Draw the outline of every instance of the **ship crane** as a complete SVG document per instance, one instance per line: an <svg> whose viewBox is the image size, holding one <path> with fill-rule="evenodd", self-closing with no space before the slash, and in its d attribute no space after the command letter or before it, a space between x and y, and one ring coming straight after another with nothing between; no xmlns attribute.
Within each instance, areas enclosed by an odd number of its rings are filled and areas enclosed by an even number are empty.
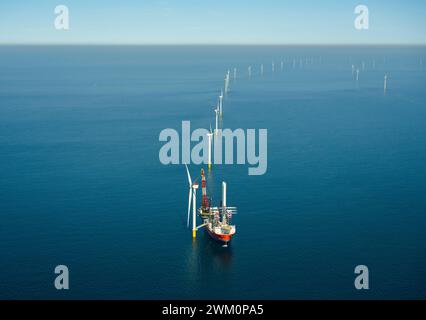
<svg viewBox="0 0 426 320"><path fill-rule="evenodd" d="M206 184L206 180L205 176L204 169L201 170L202 184L202 204L201 208L204 210L208 210L209 206L209 200L207 196Z"/></svg>

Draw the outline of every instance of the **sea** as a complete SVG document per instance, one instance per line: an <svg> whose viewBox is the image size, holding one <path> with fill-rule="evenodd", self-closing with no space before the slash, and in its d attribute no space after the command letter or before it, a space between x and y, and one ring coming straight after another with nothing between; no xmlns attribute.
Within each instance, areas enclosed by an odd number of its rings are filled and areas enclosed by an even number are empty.
<svg viewBox="0 0 426 320"><path fill-rule="evenodd" d="M16 46L0 46L0 299L426 299L426 47L403 46ZM168 128L181 132L182 121L191 121L191 129L215 127L214 110L227 70L231 71L230 91L223 101L223 127L231 129L267 129L267 172L263 175L248 175L249 164L214 165L209 172L206 165L188 165L193 179L199 178L202 167L206 170L208 191L215 205L219 205L222 180L228 182L227 203L239 209L233 219L237 232L228 248L215 242L200 228L194 241L187 225L188 183L184 164L165 165L160 162L159 152L164 143L158 139L161 131ZM55 268L63 264L69 269L69 290L57 290ZM368 267L368 290L357 290L355 268L360 265ZM383 87L387 74L387 91Z"/></svg>

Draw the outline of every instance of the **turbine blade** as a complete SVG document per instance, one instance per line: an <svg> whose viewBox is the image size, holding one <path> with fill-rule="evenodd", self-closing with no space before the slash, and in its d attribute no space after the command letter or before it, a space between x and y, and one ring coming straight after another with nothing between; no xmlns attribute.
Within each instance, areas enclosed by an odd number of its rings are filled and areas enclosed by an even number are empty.
<svg viewBox="0 0 426 320"><path fill-rule="evenodd" d="M192 195L191 192L191 187L189 190L188 208L187 217L187 227L189 227L190 212L191 206Z"/></svg>
<svg viewBox="0 0 426 320"><path fill-rule="evenodd" d="M189 167L185 164L186 169L188 178L189 186L192 187L192 181L188 168Z"/></svg>

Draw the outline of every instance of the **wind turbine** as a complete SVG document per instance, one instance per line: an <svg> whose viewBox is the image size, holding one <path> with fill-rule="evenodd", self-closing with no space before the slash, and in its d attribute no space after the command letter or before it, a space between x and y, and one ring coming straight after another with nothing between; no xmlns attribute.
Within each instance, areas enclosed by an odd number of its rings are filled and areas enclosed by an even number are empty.
<svg viewBox="0 0 426 320"><path fill-rule="evenodd" d="M208 139L208 169L211 170L212 162L211 156L212 146L212 139L213 135L211 125L210 126L210 131L207 135Z"/></svg>
<svg viewBox="0 0 426 320"><path fill-rule="evenodd" d="M388 78L387 74L385 74L384 79L384 95L386 95L387 89L387 78Z"/></svg>
<svg viewBox="0 0 426 320"><path fill-rule="evenodd" d="M221 93L221 95L219 97L219 114L222 118L223 110L223 99L224 95L222 90Z"/></svg>
<svg viewBox="0 0 426 320"><path fill-rule="evenodd" d="M260 69L261 74L263 77L264 68L263 64L261 64Z"/></svg>
<svg viewBox="0 0 426 320"><path fill-rule="evenodd" d="M235 81L237 77L237 68L234 68L233 78L234 80Z"/></svg>
<svg viewBox="0 0 426 320"><path fill-rule="evenodd" d="M214 110L215 114L215 135L217 135L218 131L218 124L219 112L220 112L218 107Z"/></svg>
<svg viewBox="0 0 426 320"><path fill-rule="evenodd" d="M192 234L193 238L196 238L196 233L197 229L196 224L196 191L199 187L197 182L192 182L192 181L187 165L185 164L186 169L188 178L189 186L188 210L187 215L187 227L189 227L190 214L191 204L191 195L192 197L192 208L193 212L192 223L193 228L192 229Z"/></svg>
<svg viewBox="0 0 426 320"><path fill-rule="evenodd" d="M230 70L228 70L226 75L225 78L225 85L224 87L225 93L226 95L229 91L229 87L230 75Z"/></svg>
<svg viewBox="0 0 426 320"><path fill-rule="evenodd" d="M251 70L252 68L250 65L248 68L248 74L249 80L251 77L251 72L252 74Z"/></svg>

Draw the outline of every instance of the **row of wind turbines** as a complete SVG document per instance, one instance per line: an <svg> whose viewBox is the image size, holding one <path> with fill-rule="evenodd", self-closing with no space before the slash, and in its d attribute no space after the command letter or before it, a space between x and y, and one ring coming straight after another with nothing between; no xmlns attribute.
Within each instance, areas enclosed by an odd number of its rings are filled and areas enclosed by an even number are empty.
<svg viewBox="0 0 426 320"><path fill-rule="evenodd" d="M208 155L208 168L211 169L212 165L211 157L212 153L211 151L214 142L214 138L218 135L222 125L224 100L230 91L231 81L231 72L229 68L225 75L223 87L218 98L217 103L213 110L215 115L215 128L213 132L211 126L208 135L209 154ZM279 69L282 73L287 65L291 69L302 68L309 65L313 65L316 61L320 64L322 64L322 56L317 57L308 57L288 58L282 59L279 63ZM360 74L368 69L365 61L363 61L357 65L352 62L352 77L358 85L360 81ZM388 83L389 77L387 73L385 73L383 79L383 92L386 96L388 89ZM259 66L258 73L262 77L265 73L265 66L262 62ZM253 66L249 65L247 68L247 75L250 80L253 75ZM270 67L271 73L276 73L277 69L275 61L272 61ZM237 74L238 70L235 66L233 69L233 80L237 80ZM376 60L372 60L371 65L372 69L376 69ZM423 60L421 59L419 64L423 65ZM387 59L383 58L383 65Z"/></svg>
<svg viewBox="0 0 426 320"><path fill-rule="evenodd" d="M224 77L224 84L218 97L216 106L215 106L213 111L215 115L215 128L213 132L210 124L210 132L207 134L208 138L208 167L211 171L212 163L212 147L214 142L214 138L217 137L222 126L224 100L230 91L231 81L231 72L229 68ZM279 68L282 73L287 65L291 69L302 68L305 66L312 65L317 61L322 64L322 56L319 57L289 58L282 59L279 63ZM360 73L366 71L366 62L362 61L359 67L352 63L352 77L358 85L360 80ZM388 74L386 73L383 79L383 92L385 96L388 89ZM261 77L265 74L265 65L261 62L258 71ZM250 80L253 75L253 66L249 65L247 68L247 75ZM275 61L272 61L270 67L271 72L275 73L277 68ZM236 81L238 69L234 66L233 71L233 80ZM376 70L376 60L372 60L372 68Z"/></svg>

